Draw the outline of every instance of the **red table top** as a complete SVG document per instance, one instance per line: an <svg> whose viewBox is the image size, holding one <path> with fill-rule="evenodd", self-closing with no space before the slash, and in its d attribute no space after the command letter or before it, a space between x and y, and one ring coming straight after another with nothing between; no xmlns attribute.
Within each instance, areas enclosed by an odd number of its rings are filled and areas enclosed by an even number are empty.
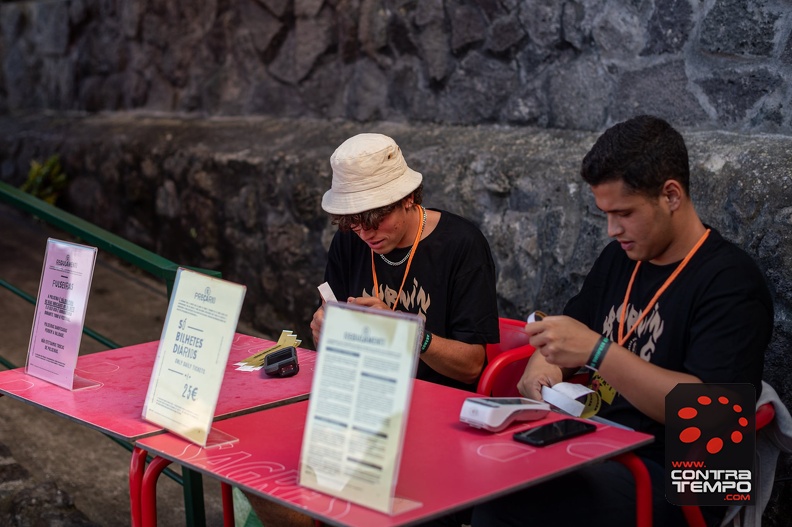
<svg viewBox="0 0 792 527"><path fill-rule="evenodd" d="M75 375L87 379L100 382L98 386L72 391L26 374L23 367L0 372L0 393L74 420L118 438L129 441L164 431L162 427L142 419L142 411L157 353L158 341L141 344L78 357ZM298 349L299 373L291 378L263 378L259 371L249 372L237 371L235 364L259 351L275 345L275 342L236 333L231 348L215 412L215 420L254 410L307 398L312 384L316 353L310 350Z"/></svg>
<svg viewBox="0 0 792 527"><path fill-rule="evenodd" d="M517 431L562 418L559 414L552 413L543 420L514 425L499 433L492 433L470 427L458 420L461 406L470 393L420 381L415 381L394 505L394 515L389 515L299 486L299 459L308 405L306 401L239 416L215 424L214 428L240 439L236 442L210 448L203 448L169 433L140 440L136 445L152 453L309 514L329 524L366 527L403 525L427 520L537 483L651 442L653 438L649 435L600 424L597 432L538 449L515 441L511 437Z"/></svg>

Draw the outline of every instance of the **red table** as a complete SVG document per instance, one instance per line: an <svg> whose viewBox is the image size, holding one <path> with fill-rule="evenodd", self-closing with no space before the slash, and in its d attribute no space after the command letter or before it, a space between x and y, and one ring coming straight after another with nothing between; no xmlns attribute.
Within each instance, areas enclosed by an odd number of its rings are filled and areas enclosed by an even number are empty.
<svg viewBox="0 0 792 527"><path fill-rule="evenodd" d="M158 348L158 341L146 343L78 357L75 375L101 383L97 386L71 391L26 374L23 367L0 372L0 393L36 406L128 442L163 432L164 428L144 420L141 415ZM275 342L237 333L232 343L215 412L215 419L222 419L259 409L307 399L311 387L316 353L298 348L299 374L288 379L264 378L257 372L238 371L234 364L261 350L273 346ZM133 526L140 524L140 490L145 466L146 452L135 447L130 465L130 499Z"/></svg>
<svg viewBox="0 0 792 527"><path fill-rule="evenodd" d="M468 427L457 419L463 402L470 393L420 381L415 381L396 493L395 512L392 516L299 486L299 459L308 401L236 417L216 423L216 428L237 438L236 442L212 448L203 448L169 433L137 441L137 446L159 456L164 461L152 462L144 475L142 501L144 525L156 525L156 482L158 474L168 462L174 461L192 469L312 516L328 524L365 527L404 525L428 520L541 482L601 460L614 457L651 442L653 436L600 424L597 432L539 449L515 442L511 435L516 431L562 418L556 413L543 420L515 426L496 434ZM651 499L648 476L640 484L641 499Z"/></svg>

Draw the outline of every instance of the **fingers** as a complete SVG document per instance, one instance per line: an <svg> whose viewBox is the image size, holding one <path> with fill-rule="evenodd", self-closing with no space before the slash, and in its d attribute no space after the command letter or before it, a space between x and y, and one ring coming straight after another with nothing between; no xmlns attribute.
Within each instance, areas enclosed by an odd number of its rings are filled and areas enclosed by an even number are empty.
<svg viewBox="0 0 792 527"><path fill-rule="evenodd" d="M552 386L552 381L545 375L540 375L540 376L529 378L525 378L521 379L517 386L518 390L523 396L534 400L541 401L543 400L542 393L542 386Z"/></svg>
<svg viewBox="0 0 792 527"><path fill-rule="evenodd" d="M548 363L542 354L534 353L529 360L524 372L517 385L518 391L525 397L540 401L544 400L541 393L543 386L551 386L563 380L563 371L558 367Z"/></svg>
<svg viewBox="0 0 792 527"><path fill-rule="evenodd" d="M524 397L538 401L542 401L541 394L541 386L534 383L527 384L520 382L517 387L520 394Z"/></svg>
<svg viewBox="0 0 792 527"><path fill-rule="evenodd" d="M381 309L389 309L387 305L383 301L376 297L350 297L347 302L367 307L371 307Z"/></svg>
<svg viewBox="0 0 792 527"><path fill-rule="evenodd" d="M543 322L529 322L524 326L524 330L527 334L532 335L539 334L544 327Z"/></svg>
<svg viewBox="0 0 792 527"><path fill-rule="evenodd" d="M316 347L318 347L319 339L321 334L321 330L323 325L324 313L324 302L323 305L317 309L313 316L310 324L310 328L312 333L313 340Z"/></svg>

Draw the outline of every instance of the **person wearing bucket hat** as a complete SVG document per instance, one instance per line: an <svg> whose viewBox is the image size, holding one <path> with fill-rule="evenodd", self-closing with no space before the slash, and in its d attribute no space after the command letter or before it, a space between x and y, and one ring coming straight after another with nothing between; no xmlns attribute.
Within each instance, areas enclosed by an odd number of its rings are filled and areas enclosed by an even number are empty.
<svg viewBox="0 0 792 527"><path fill-rule="evenodd" d="M474 224L452 213L423 207L423 176L408 166L398 145L387 135L363 132L344 141L331 156L332 179L331 188L323 195L322 206L339 228L330 246L325 276L336 297L361 305L420 314L425 321L417 378L472 391L485 364L485 345L499 341L498 318L495 282L495 267L487 240ZM324 307L319 307L311 323L314 340L318 344L324 317Z"/></svg>
<svg viewBox="0 0 792 527"><path fill-rule="evenodd" d="M399 147L392 138L381 134L365 133L348 138L331 156L332 184L323 197L322 206L338 227L329 249L325 279L338 299L369 307L396 310L418 314L426 320L416 378L473 391L485 363L485 345L499 341L494 262L486 239L477 227L466 219L445 211L423 208L423 175L408 167ZM314 526L310 517L249 494L250 505L265 525ZM470 509L438 520L437 525L457 526L469 522ZM314 343L318 344L324 317L324 306L319 306L311 322Z"/></svg>

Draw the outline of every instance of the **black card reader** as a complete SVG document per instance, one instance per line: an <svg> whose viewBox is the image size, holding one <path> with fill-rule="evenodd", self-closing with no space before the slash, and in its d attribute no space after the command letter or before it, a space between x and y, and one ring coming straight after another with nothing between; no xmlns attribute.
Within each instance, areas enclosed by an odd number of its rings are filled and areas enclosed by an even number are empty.
<svg viewBox="0 0 792 527"><path fill-rule="evenodd" d="M274 377L289 377L295 375L299 372L299 367L297 355L295 347L290 346L268 354L265 357L263 370L266 375Z"/></svg>

